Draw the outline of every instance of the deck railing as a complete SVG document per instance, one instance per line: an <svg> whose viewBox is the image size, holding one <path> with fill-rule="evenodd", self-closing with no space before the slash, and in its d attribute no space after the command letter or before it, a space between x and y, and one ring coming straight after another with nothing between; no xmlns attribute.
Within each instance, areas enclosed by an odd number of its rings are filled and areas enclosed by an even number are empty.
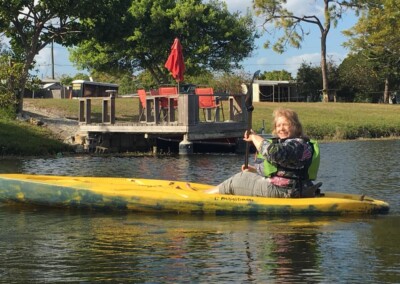
<svg viewBox="0 0 400 284"><path fill-rule="evenodd" d="M247 114L244 102L245 96L241 94L235 95L217 96L222 105L215 109L215 119L210 119L210 110L207 110L207 115L205 119L201 119L199 105L199 95L187 94L180 94L176 97L170 98L171 102L171 106L166 111L168 112L162 120L162 110L160 110L158 100L160 96L155 97L149 96L147 104L146 117L146 121L139 121L139 115L143 108L138 98L137 100L138 106L138 113L132 116L137 117L136 121L124 122L131 123L136 123L146 125L162 124L163 125L179 125L183 126L196 125L200 123L213 123L217 122L221 123L238 122L245 122L247 118ZM115 98L114 94L109 97L97 97L79 98L79 124L83 125L98 124L98 123L112 125L117 122L116 115L118 111L116 108ZM101 100L101 118L93 119L92 104L92 100ZM175 109L172 104L172 99L178 99L177 108ZM220 119L222 110L224 113L223 120Z"/></svg>

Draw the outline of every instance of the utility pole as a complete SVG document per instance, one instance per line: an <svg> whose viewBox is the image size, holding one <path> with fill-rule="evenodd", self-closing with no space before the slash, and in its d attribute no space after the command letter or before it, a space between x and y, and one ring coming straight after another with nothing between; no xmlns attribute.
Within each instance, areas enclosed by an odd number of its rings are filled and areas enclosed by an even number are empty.
<svg viewBox="0 0 400 284"><path fill-rule="evenodd" d="M52 40L51 47L51 53L52 69L52 77L53 81L55 79L54 70L54 40Z"/></svg>

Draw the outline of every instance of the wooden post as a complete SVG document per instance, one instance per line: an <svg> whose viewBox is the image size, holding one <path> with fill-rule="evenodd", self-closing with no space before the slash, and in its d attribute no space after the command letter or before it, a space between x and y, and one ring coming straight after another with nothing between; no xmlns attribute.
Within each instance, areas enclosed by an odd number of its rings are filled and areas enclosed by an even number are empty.
<svg viewBox="0 0 400 284"><path fill-rule="evenodd" d="M102 100L102 123L106 123L110 122L108 120L108 100L110 99L106 98Z"/></svg>
<svg viewBox="0 0 400 284"><path fill-rule="evenodd" d="M175 106L174 108L175 99L173 98L169 98L168 101L168 124L173 121L175 121Z"/></svg>
<svg viewBox="0 0 400 284"><path fill-rule="evenodd" d="M111 94L109 98L103 98L102 105L102 123L116 124L115 123L115 98L113 94Z"/></svg>
<svg viewBox="0 0 400 284"><path fill-rule="evenodd" d="M91 124L91 99L85 99L85 120L86 124Z"/></svg>
<svg viewBox="0 0 400 284"><path fill-rule="evenodd" d="M79 123L81 123L85 122L85 100L83 99L79 99Z"/></svg>
<svg viewBox="0 0 400 284"><path fill-rule="evenodd" d="M116 95L112 94L110 96L110 122L111 124L115 124L115 96Z"/></svg>
<svg viewBox="0 0 400 284"><path fill-rule="evenodd" d="M229 121L234 121L234 99L233 97L229 97Z"/></svg>
<svg viewBox="0 0 400 284"><path fill-rule="evenodd" d="M187 126L191 125L195 125L198 124L199 120L199 104L198 97L197 95L189 94L180 94L178 100L178 124Z"/></svg>

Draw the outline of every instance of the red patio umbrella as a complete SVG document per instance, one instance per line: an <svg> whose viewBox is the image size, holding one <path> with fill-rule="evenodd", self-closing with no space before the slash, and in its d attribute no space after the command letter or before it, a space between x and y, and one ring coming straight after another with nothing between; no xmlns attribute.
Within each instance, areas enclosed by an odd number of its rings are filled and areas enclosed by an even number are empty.
<svg viewBox="0 0 400 284"><path fill-rule="evenodd" d="M172 45L170 54L165 64L165 67L171 72L173 77L178 83L184 80L184 76L185 68L183 55L182 51L182 47L178 38L175 38L173 45Z"/></svg>

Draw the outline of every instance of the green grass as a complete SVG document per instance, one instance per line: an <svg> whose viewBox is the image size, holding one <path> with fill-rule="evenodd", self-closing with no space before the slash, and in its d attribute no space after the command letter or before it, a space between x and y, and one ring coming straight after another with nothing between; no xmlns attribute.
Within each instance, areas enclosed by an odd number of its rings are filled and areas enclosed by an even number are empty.
<svg viewBox="0 0 400 284"><path fill-rule="evenodd" d="M278 107L289 107L298 113L306 134L311 138L328 141L367 138L389 138L400 137L400 105L347 103L254 103L253 120L253 129L260 132L264 120L267 134L271 132L272 111ZM24 156L31 155L52 155L61 152L70 151L70 148L59 141L46 128L35 126L25 122L4 119L0 120L0 154ZM61 116L77 119L79 111L79 100L43 99L25 99L24 104L29 104L41 109L48 110ZM116 121L136 121L138 117L138 98L117 98L116 103ZM100 117L102 110L101 99L92 99L92 111L96 116ZM225 115L227 115L227 106L225 106Z"/></svg>
<svg viewBox="0 0 400 284"><path fill-rule="evenodd" d="M50 131L42 127L32 125L26 122L6 119L0 119L0 152L1 156L29 156L33 155L38 156L46 156L64 152L70 152L71 148L56 139Z"/></svg>

